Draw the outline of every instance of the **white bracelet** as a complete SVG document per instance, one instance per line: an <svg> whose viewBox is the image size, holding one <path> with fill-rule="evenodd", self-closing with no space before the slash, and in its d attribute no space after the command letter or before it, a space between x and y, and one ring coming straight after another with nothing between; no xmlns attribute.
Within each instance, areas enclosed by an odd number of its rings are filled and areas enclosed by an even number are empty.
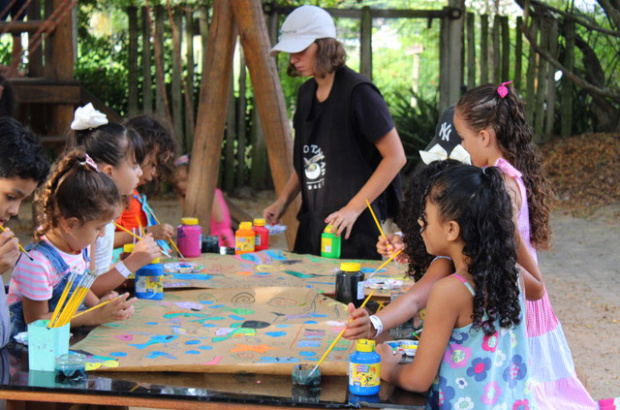
<svg viewBox="0 0 620 410"><path fill-rule="evenodd" d="M126 266L123 261L119 261L114 267L124 278L128 278L132 273Z"/></svg>
<svg viewBox="0 0 620 410"><path fill-rule="evenodd" d="M400 236L402 238L404 236L402 231L397 231L399 232L395 232L394 234Z"/></svg>
<svg viewBox="0 0 620 410"><path fill-rule="evenodd" d="M373 327L377 330L376 331L375 337L377 337L382 333L383 329L383 324L381 320L378 316L372 314L369 318Z"/></svg>

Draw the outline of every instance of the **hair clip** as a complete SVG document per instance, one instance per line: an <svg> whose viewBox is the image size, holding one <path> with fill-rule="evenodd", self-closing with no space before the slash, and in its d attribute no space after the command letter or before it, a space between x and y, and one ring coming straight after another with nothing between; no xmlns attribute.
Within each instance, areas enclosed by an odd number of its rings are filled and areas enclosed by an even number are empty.
<svg viewBox="0 0 620 410"><path fill-rule="evenodd" d="M94 171L99 172L98 166L97 165L91 157L87 154L85 154L85 160L78 163L85 166L87 165L91 167Z"/></svg>
<svg viewBox="0 0 620 410"><path fill-rule="evenodd" d="M505 86L512 83L512 79L511 81L503 82L497 89L497 91L501 98L504 98L509 92L509 88Z"/></svg>
<svg viewBox="0 0 620 410"><path fill-rule="evenodd" d="M96 128L102 125L108 124L107 116L103 113L95 109L92 103L88 103L88 104L82 107L77 108L74 115L74 119L71 124L71 129L78 131Z"/></svg>
<svg viewBox="0 0 620 410"><path fill-rule="evenodd" d="M190 160L189 155L186 154L179 157L175 160L174 165L177 167L184 165L188 165Z"/></svg>

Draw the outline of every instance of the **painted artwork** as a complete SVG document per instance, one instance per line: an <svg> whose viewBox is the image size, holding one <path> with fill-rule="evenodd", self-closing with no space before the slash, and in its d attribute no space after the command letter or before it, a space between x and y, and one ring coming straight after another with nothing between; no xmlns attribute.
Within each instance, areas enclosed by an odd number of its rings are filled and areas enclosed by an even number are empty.
<svg viewBox="0 0 620 410"><path fill-rule="evenodd" d="M199 272L189 271L181 265L178 272L168 272L165 278L165 288L202 288L225 289L251 288L259 286L294 287L304 287L316 290L331 295L335 295L335 276L339 269L341 263L353 261L326 258L310 255L303 255L277 250L268 250L259 252L237 255L203 254L201 257L189 260L200 267ZM410 279L405 280L405 267L392 262L375 274L373 278L404 281L403 289L410 287L413 283ZM370 275L381 265L381 261L359 260L366 277ZM384 290L379 289L374 293L377 297L390 295L394 289ZM371 289L367 289L367 295Z"/></svg>
<svg viewBox="0 0 620 410"><path fill-rule="evenodd" d="M130 319L97 327L82 341L72 346L71 350L87 354L88 370L137 371L172 371L214 373L232 373L245 372L290 375L294 366L301 363L316 363L341 331L349 317L344 305L309 288L277 287L238 289L175 291L166 291L162 301L139 299L135 304L136 312ZM321 366L321 374L341 376L347 374L348 358L354 347L352 342L341 339Z"/></svg>

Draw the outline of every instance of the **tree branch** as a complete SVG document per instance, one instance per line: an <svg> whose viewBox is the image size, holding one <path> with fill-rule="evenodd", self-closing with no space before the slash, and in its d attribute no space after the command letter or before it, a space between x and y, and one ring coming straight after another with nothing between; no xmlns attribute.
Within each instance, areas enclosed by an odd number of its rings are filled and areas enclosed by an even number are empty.
<svg viewBox="0 0 620 410"><path fill-rule="evenodd" d="M616 25L618 27L620 27L620 10L608 0L597 0L599 4Z"/></svg>

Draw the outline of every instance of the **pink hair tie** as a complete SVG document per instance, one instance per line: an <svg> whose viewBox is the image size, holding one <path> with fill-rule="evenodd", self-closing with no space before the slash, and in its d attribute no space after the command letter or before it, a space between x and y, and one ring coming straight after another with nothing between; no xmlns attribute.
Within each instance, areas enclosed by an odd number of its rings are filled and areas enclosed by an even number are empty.
<svg viewBox="0 0 620 410"><path fill-rule="evenodd" d="M87 165L91 167L94 171L99 172L97 164L94 161L88 154L85 154L85 161L79 163L82 165Z"/></svg>
<svg viewBox="0 0 620 410"><path fill-rule="evenodd" d="M512 83L512 79L511 81L503 82L497 89L497 91L501 98L504 98L509 92L509 88L505 86Z"/></svg>

